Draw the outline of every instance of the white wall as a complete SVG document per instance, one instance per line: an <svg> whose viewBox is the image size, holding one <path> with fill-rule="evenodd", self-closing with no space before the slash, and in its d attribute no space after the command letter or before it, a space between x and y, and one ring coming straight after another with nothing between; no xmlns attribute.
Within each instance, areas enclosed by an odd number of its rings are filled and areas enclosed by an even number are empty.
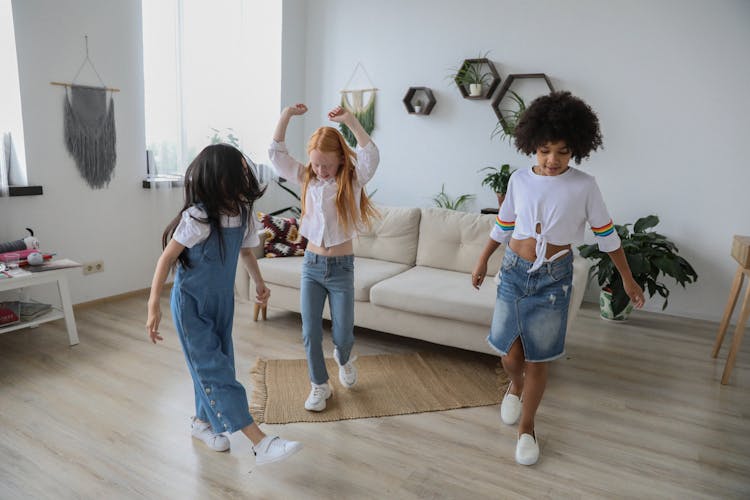
<svg viewBox="0 0 750 500"><path fill-rule="evenodd" d="M385 204L427 206L444 181L449 194L476 193L479 198L473 209L494 204L492 193L480 187L481 167L509 162L514 168L530 165L506 143L488 139L496 121L488 101L465 101L446 79L449 69L487 49L501 74L543 72L550 76L556 88L569 90L585 99L599 112L606 147L581 166L596 175L616 224L654 213L662 218L658 230L672 238L699 274L699 282L685 290L674 288L667 313L718 320L722 313L735 265L729 254L733 233L750 234L750 171L745 160L750 104L746 90L750 75L747 53L750 46L750 1L659 0L655 1L538 0L530 3L505 0L351 2L343 0L316 0L315 7L299 14L307 20L306 35L298 50L305 53L305 98L311 109L304 123L304 138L325 121L325 112L339 102L339 92L360 60L379 89L374 139L380 148L383 162L371 186L378 189L375 201ZM409 86L431 86L439 102L429 117L407 115L401 100ZM660 309L661 302L649 301L647 309ZM281 97L291 97L288 81Z"/></svg>
<svg viewBox="0 0 750 500"><path fill-rule="evenodd" d="M25 236L24 226L34 228L44 249L81 261L104 259L105 272L84 277L80 272L71 272L71 292L75 303L148 287L160 249L160 237L162 229L179 208L182 196L179 190L157 192L142 189L140 184L145 173L144 156L145 146L142 47L140 1L92 0L61 2L54 0L14 0L13 4L29 181L44 186L43 196L0 199L1 226L0 237L5 241ZM117 135L117 161L114 178L107 189L91 190L77 172L74 162L66 150L63 141L63 88L49 85L49 81L71 81L84 58L84 34L88 34L90 56L105 84L122 89L114 98ZM88 68L82 72L79 83L97 84L96 76Z"/></svg>

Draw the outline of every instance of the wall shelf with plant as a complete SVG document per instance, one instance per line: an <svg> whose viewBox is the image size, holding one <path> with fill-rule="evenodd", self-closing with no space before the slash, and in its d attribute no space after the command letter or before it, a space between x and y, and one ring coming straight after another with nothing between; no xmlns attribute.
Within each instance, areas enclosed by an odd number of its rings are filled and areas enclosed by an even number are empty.
<svg viewBox="0 0 750 500"><path fill-rule="evenodd" d="M455 84L464 98L469 99L489 99L492 95L500 83L501 79L493 63L487 58L485 53L485 56L471 59L466 59L459 68L455 69L449 76Z"/></svg>
<svg viewBox="0 0 750 500"><path fill-rule="evenodd" d="M436 100L432 91L430 88L418 86L419 87L410 87L403 99L403 102L409 114L425 115L429 115L436 104Z"/></svg>
<svg viewBox="0 0 750 500"><path fill-rule="evenodd" d="M551 93L555 90L549 78L543 73L532 73L530 74L512 74L508 75L491 105L498 119L498 123L491 137L498 135L509 140L513 137L516 125L521 115L525 111L526 106L524 101L519 94L511 89L512 85L520 80L529 79L543 79ZM501 108L503 101L506 97L511 100L513 104L513 108Z"/></svg>

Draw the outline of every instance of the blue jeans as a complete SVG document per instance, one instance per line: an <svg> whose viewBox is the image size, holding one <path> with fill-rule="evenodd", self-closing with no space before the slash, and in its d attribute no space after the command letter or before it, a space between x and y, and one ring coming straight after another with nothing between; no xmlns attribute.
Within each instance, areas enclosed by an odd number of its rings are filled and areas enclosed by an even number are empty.
<svg viewBox="0 0 750 500"><path fill-rule="evenodd" d="M354 255L326 257L307 251L304 256L301 279L301 313L303 325L303 339L306 351L310 380L316 384L325 384L328 378L322 346L322 315L326 298L328 298L332 321L333 342L339 352L339 360L343 365L348 361L354 342L353 328L354 324Z"/></svg>

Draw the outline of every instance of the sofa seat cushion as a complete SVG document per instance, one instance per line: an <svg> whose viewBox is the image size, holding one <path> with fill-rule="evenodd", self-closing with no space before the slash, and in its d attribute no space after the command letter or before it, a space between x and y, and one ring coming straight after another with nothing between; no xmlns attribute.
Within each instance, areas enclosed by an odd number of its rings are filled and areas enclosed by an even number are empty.
<svg viewBox="0 0 750 500"><path fill-rule="evenodd" d="M420 314L490 326L496 297L496 287L489 278L478 291L472 287L470 274L421 266L417 266L411 269L379 283L372 287L369 300L375 305Z"/></svg>
<svg viewBox="0 0 750 500"><path fill-rule="evenodd" d="M371 287L380 281L390 278L411 268L409 265L367 258L355 257L355 277L354 281L355 293L355 300L364 302L369 301ZM299 289L302 267L303 257L285 257L273 259L258 259L261 273L267 283Z"/></svg>
<svg viewBox="0 0 750 500"><path fill-rule="evenodd" d="M297 257L262 258L258 260L259 269L264 280L269 284L276 284L299 289L302 265L304 257L301 256ZM243 265L240 261L239 266Z"/></svg>

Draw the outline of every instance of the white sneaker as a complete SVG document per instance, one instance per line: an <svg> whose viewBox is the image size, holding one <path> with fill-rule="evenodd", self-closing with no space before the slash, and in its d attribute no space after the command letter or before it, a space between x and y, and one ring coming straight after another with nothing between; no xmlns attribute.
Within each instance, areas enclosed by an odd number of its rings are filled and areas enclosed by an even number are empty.
<svg viewBox="0 0 750 500"><path fill-rule="evenodd" d="M357 369L353 363L358 358L354 357L350 357L346 364L342 365L339 360L339 351L335 347L333 355L336 362L339 367L339 379L342 385L347 388L353 387L357 381Z"/></svg>
<svg viewBox="0 0 750 500"><path fill-rule="evenodd" d="M277 436L267 436L257 445L252 446L253 452L256 458L256 465L262 465L281 461L288 458L302 449L302 444L299 442L285 440Z"/></svg>
<svg viewBox="0 0 750 500"><path fill-rule="evenodd" d="M522 408L522 403L520 397L510 393L511 383L509 385L500 407L500 414L502 422L508 425L512 425L516 423L520 416Z"/></svg>
<svg viewBox="0 0 750 500"><path fill-rule="evenodd" d="M328 383L326 383L319 385L311 383L312 389L304 405L306 410L319 412L326 408L326 400L332 396L332 389Z"/></svg>
<svg viewBox="0 0 750 500"><path fill-rule="evenodd" d="M201 440L209 447L215 451L223 452L229 450L230 446L230 440L224 433L215 433L208 422L204 422L195 417L191 417L191 434L192 436Z"/></svg>
<svg viewBox="0 0 750 500"><path fill-rule="evenodd" d="M539 447L534 435L523 433L518 440L515 454L515 458L518 464L523 465L533 465L538 461L539 455Z"/></svg>

